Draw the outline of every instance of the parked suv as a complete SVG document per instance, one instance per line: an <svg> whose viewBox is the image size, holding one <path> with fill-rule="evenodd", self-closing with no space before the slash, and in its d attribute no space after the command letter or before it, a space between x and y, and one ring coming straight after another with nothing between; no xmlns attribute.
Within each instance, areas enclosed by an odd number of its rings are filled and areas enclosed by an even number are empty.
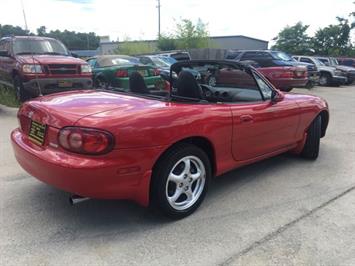
<svg viewBox="0 0 355 266"><path fill-rule="evenodd" d="M349 66L354 67L355 67L355 58L337 58L338 63L341 65Z"/></svg>
<svg viewBox="0 0 355 266"><path fill-rule="evenodd" d="M0 39L0 82L14 87L20 101L24 101L32 97L50 93L75 89L86 89L92 87L92 78L91 67L84 61L80 59L72 57L66 47L59 41L55 39L35 36L14 36Z"/></svg>
<svg viewBox="0 0 355 266"><path fill-rule="evenodd" d="M322 62L316 58L315 57L307 56L294 56L292 57L298 61L313 64L317 67L320 73L320 75L319 84L322 86L326 86L333 85L337 86L345 84L347 81L347 79L339 69L338 71L335 67L327 66Z"/></svg>
<svg viewBox="0 0 355 266"><path fill-rule="evenodd" d="M234 60L249 63L254 62L253 66L257 68L272 83L277 88L284 91L289 91L295 87L303 87L307 86L312 87L318 80L318 72L316 67L311 64L307 64L298 62L284 52L268 50L231 50L227 52L226 59Z"/></svg>
<svg viewBox="0 0 355 266"><path fill-rule="evenodd" d="M342 75L347 77L347 85L352 84L355 79L355 68L350 66L339 65L339 64L336 58L332 57L315 57L322 62L327 66L331 66L342 72Z"/></svg>

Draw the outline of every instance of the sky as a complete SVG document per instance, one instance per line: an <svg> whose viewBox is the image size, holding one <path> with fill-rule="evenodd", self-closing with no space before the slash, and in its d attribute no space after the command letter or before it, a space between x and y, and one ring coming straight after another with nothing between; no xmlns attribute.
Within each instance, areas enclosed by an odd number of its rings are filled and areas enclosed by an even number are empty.
<svg viewBox="0 0 355 266"><path fill-rule="evenodd" d="M277 35L279 31L287 25L293 25L300 20L309 26L308 33L312 36L316 30L327 25L336 23L336 16L347 17L350 12L355 11L354 0L229 0L161 0L161 32L171 32L178 21L182 19L190 19L195 22L200 18L207 25L211 36L244 35L269 41ZM83 32L94 32L100 36L109 35L111 40L140 39L155 39L158 33L158 21L157 0L22 0L26 13L28 28L33 32L42 25L46 26L48 30L65 29ZM0 0L0 24L9 24L24 27L24 20L21 5L21 0Z"/></svg>

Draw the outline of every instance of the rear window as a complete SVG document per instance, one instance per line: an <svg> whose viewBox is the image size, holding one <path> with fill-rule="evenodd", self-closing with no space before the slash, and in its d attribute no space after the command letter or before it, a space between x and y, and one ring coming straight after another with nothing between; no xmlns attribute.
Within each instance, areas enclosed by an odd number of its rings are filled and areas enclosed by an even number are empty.
<svg viewBox="0 0 355 266"><path fill-rule="evenodd" d="M108 57L101 57L97 59L97 63L102 67L114 66L119 65L132 65L139 64L140 62L138 58L132 57L114 57L110 56Z"/></svg>

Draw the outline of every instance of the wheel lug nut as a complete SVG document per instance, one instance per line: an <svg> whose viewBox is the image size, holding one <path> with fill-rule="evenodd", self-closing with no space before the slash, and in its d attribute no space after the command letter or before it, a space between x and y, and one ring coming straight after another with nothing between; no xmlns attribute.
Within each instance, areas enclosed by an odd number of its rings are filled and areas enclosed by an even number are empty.
<svg viewBox="0 0 355 266"><path fill-rule="evenodd" d="M192 182L193 179L191 178L189 178L189 182Z"/></svg>
<svg viewBox="0 0 355 266"><path fill-rule="evenodd" d="M185 191L187 191L189 187L187 185L185 188Z"/></svg>
<svg viewBox="0 0 355 266"><path fill-rule="evenodd" d="M183 183L181 183L180 182L179 187L182 187L183 185Z"/></svg>

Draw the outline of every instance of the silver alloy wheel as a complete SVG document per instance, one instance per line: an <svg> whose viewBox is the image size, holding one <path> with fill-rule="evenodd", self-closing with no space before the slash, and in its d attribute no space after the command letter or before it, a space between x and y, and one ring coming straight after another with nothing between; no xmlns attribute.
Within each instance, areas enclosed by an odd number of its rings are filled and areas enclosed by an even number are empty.
<svg viewBox="0 0 355 266"><path fill-rule="evenodd" d="M323 86L327 85L328 81L328 80L327 76L323 75L319 78L319 83L322 87Z"/></svg>
<svg viewBox="0 0 355 266"><path fill-rule="evenodd" d="M206 180L206 172L205 167L203 163L198 157L194 156L186 156L178 161L173 167L169 174L166 184L166 196L170 206L176 210L185 210L195 204L200 197L204 189Z"/></svg>

